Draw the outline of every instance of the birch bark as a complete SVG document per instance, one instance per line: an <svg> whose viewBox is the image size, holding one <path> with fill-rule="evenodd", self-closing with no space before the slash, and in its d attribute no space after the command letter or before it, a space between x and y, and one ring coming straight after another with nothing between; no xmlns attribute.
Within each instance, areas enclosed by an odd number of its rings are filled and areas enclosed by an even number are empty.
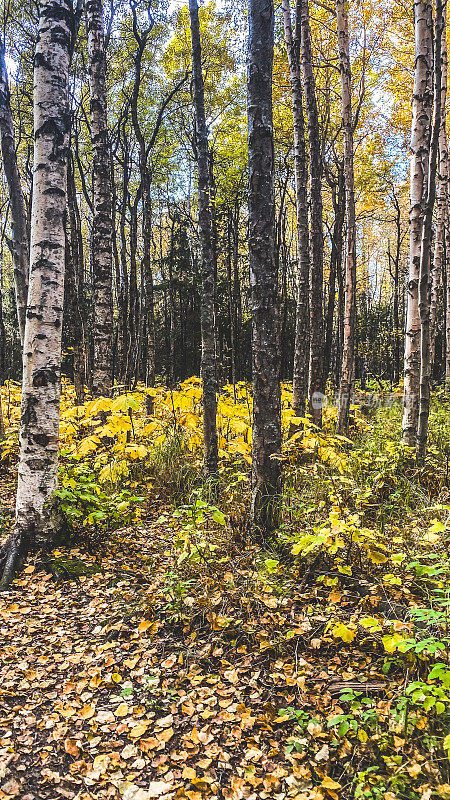
<svg viewBox="0 0 450 800"><path fill-rule="evenodd" d="M25 322L27 302L29 262L29 236L25 204L20 175L17 162L13 119L10 102L10 94L8 77L5 60L3 42L0 46L0 134L3 166L7 184L10 203L12 227L12 240L11 245L16 303L20 337L22 346L24 341Z"/></svg>
<svg viewBox="0 0 450 800"><path fill-rule="evenodd" d="M403 441L410 446L415 446L419 405L420 353L420 320L418 294L421 246L424 214L427 194L431 120L433 100L432 73L433 41L432 18L432 4L427 0L414 0L415 49L415 69L412 108L410 177L410 248L407 290L406 333L405 337L403 413L402 431Z"/></svg>
<svg viewBox="0 0 450 800"><path fill-rule="evenodd" d="M323 170L318 111L314 71L309 13L309 0L297 0L297 25L301 31L301 57L306 104L310 163L310 193L311 213L310 238L311 242L310 295L310 348L308 409L315 423L320 426L322 418L322 406L321 401L324 390L323 360L325 343L324 336L323 291L323 210L321 182Z"/></svg>
<svg viewBox="0 0 450 800"><path fill-rule="evenodd" d="M442 98L441 79L442 73L441 48L445 27L444 9L442 0L436 0L435 12L434 61L434 117L433 121L429 160L427 194L422 232L419 278L419 309L421 329L420 336L420 384L419 391L420 395L416 445L417 462L421 465L424 461L426 452L430 403L431 362L430 355L430 313L429 288L433 210L435 202L436 186L436 173L438 146L441 123L441 108Z"/></svg>
<svg viewBox="0 0 450 800"><path fill-rule="evenodd" d="M337 432L343 433L348 428L350 401L353 386L355 342L356 308L356 232L353 153L353 120L351 100L351 69L349 53L349 37L347 0L336 0L336 9L342 97L342 118L344 137L344 165L346 208L346 252L345 297L343 333L343 349L340 380Z"/></svg>
<svg viewBox="0 0 450 800"><path fill-rule="evenodd" d="M74 25L74 15L70 0L41 0L34 70L34 156L30 259L30 277L24 343L21 419L19 441L19 467L15 527L0 556L4 569L0 589L7 588L21 558L25 557L30 547L44 547L54 530L49 501L57 484L58 456L62 318L63 312L65 246L64 217L66 202L66 185L68 138L70 119L68 103L68 74Z"/></svg>
<svg viewBox="0 0 450 800"><path fill-rule="evenodd" d="M297 416L304 416L308 387L309 331L309 273L310 267L307 188L307 169L305 135L303 108L299 31L292 32L290 0L282 0L284 27L291 81L294 140L294 155L298 252L296 321L293 378L293 410Z"/></svg>
<svg viewBox="0 0 450 800"><path fill-rule="evenodd" d="M93 171L92 175L93 199L92 258L94 292L94 329L93 333L94 355L92 374L92 392L97 395L109 395L112 385L113 338L112 271L112 200L111 177L107 117L106 76L106 58L103 27L103 13L102 0L87 0L85 4L89 62L90 114L93 155Z"/></svg>

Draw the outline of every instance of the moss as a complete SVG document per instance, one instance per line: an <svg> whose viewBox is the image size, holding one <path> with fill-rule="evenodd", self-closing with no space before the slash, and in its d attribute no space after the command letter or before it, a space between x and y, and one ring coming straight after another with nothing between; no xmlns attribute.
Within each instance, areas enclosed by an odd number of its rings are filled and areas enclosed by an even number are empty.
<svg viewBox="0 0 450 800"><path fill-rule="evenodd" d="M101 568L95 564L88 564L78 559L61 558L59 557L50 560L46 563L47 568L51 573L56 581L71 580L76 580L82 576L90 576L101 571Z"/></svg>

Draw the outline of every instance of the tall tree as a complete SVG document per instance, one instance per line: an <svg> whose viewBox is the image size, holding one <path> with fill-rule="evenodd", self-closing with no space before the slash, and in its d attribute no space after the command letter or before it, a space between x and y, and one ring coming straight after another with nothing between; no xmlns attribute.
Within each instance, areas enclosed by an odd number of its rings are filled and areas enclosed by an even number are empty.
<svg viewBox="0 0 450 800"><path fill-rule="evenodd" d="M310 263L309 252L308 203L307 192L307 168L300 56L300 32L296 27L294 36L292 28L290 0L282 0L284 27L291 82L294 140L294 152L298 257L296 323L293 378L293 408L297 416L304 416L305 406L308 390L309 326L309 304L308 300Z"/></svg>
<svg viewBox="0 0 450 800"><path fill-rule="evenodd" d="M273 67L274 13L272 0L249 0L249 34L247 90L249 181L249 257L252 327L253 402L251 521L256 532L263 536L277 526L279 519L281 484L281 410L280 365L278 340L277 278L275 252L274 152L273 139L272 74Z"/></svg>
<svg viewBox="0 0 450 800"><path fill-rule="evenodd" d="M353 120L351 96L351 69L349 51L349 37L347 0L336 0L336 11L342 99L342 122L344 138L344 162L346 213L346 260L345 283L345 299L343 333L343 349L340 380L337 430L342 433L348 428L350 401L353 386L355 353L356 299L356 235L353 138Z"/></svg>
<svg viewBox="0 0 450 800"><path fill-rule="evenodd" d="M89 62L90 116L93 154L92 184L93 192L92 264L94 289L94 328L93 332L94 354L92 374L92 387L95 395L109 395L112 386L113 358L113 316L112 293L112 197L110 159L107 114L106 73L106 59L103 24L103 9L102 0L85 0L86 20Z"/></svg>
<svg viewBox="0 0 450 800"><path fill-rule="evenodd" d="M414 5L415 49L415 68L412 104L410 181L410 238L409 269L407 290L406 336L405 340L403 413L402 432L404 442L410 446L415 446L419 406L420 356L420 320L418 294L423 222L427 195L431 120L433 100L432 69L433 45L432 4L427 0L415 0Z"/></svg>
<svg viewBox="0 0 450 800"><path fill-rule="evenodd" d="M189 0L190 25L191 31L193 77L198 175L198 211L202 269L202 294L201 317L202 349L201 369L203 392L204 438L204 470L207 477L217 474L218 457L217 418L217 392L215 326L215 263L212 239L210 196L210 178L208 136L206 122L204 98L204 85L202 71L202 54L197 0Z"/></svg>
<svg viewBox="0 0 450 800"><path fill-rule="evenodd" d="M425 457L427 441L430 398L431 361L430 354L430 312L429 289L431 250L433 210L435 202L437 157L440 128L442 95L441 90L441 76L442 72L441 55L441 46L445 28L445 18L442 0L436 0L435 13L434 60L434 114L430 147L427 194L422 232L419 278L419 310L421 327L420 348L420 397L416 447L418 464L423 464Z"/></svg>
<svg viewBox="0 0 450 800"><path fill-rule="evenodd" d="M4 42L0 41L0 132L3 167L8 187L12 226L12 235L11 248L13 261L14 279L17 313L20 337L22 345L24 341L25 321L28 289L29 255L29 235L26 210L20 175L17 160L13 119L11 108L9 84L5 60Z"/></svg>
<svg viewBox="0 0 450 800"><path fill-rule="evenodd" d="M323 291L323 209L321 184L323 171L322 158L322 147L319 128L319 120L314 71L309 11L309 0L297 0L296 27L301 30L301 57L307 114L310 174L311 234L310 307L310 358L309 381L309 411L316 424L321 424L322 414L321 396L324 392L323 358L325 345L324 336Z"/></svg>
<svg viewBox="0 0 450 800"><path fill-rule="evenodd" d="M64 285L65 247L64 217L66 205L66 183L68 140L70 120L68 104L68 74L75 16L70 0L41 0L34 68L34 156L30 259L30 279L24 341L22 399L19 447L19 467L15 526L0 555L0 562L4 568L0 589L5 589L9 584L19 561L32 546L46 546L52 532L51 497L57 483L61 357L61 341Z"/></svg>
<svg viewBox="0 0 450 800"><path fill-rule="evenodd" d="M441 46L441 115L439 132L438 153L439 158L437 204L437 217L435 247L432 269L432 273L430 305L430 368L432 372L435 358L436 328L440 285L445 264L446 248L445 236L448 225L448 202L449 198L448 191L449 168L448 161L448 145L446 127L447 68L447 53L446 36L444 31ZM446 29L446 4L443 10L444 25Z"/></svg>

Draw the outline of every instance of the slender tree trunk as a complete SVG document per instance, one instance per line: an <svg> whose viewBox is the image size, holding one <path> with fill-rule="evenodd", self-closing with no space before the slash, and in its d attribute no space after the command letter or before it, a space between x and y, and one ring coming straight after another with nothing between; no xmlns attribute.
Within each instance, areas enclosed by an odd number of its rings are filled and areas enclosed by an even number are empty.
<svg viewBox="0 0 450 800"><path fill-rule="evenodd" d="M26 209L16 155L13 118L11 110L9 84L5 61L4 45L1 41L0 46L0 131L3 167L7 183L10 203L12 227L12 240L11 245L16 303L20 337L22 346L24 341L24 336L28 289L29 257L29 238Z"/></svg>
<svg viewBox="0 0 450 800"><path fill-rule="evenodd" d="M150 175L146 169L143 197L143 228L142 232L143 242L143 259L142 263L144 283L142 291L145 296L146 346L145 381L147 388L152 389L155 384L155 328L154 295L153 275L151 261L152 227L152 211L150 189ZM146 409L147 415L153 415L154 407L153 395L147 394L146 399Z"/></svg>
<svg viewBox="0 0 450 800"><path fill-rule="evenodd" d="M393 382L396 386L400 379L400 342L401 338L399 308L399 276L400 258L401 236L401 216L400 205L394 192L394 203L396 211L396 247L394 261L394 271L393 275L394 285L393 314L394 338L394 352L393 375Z"/></svg>
<svg viewBox="0 0 450 800"><path fill-rule="evenodd" d="M200 34L197 0L189 0L190 25L191 29L193 74L198 172L198 182L199 230L201 246L202 270L202 294L201 317L202 343L202 364L201 368L203 389L204 439L204 470L207 477L217 474L218 462L217 416L215 332L215 283L214 279L215 269L211 227L209 154L204 102L204 89L202 71L202 62Z"/></svg>
<svg viewBox="0 0 450 800"><path fill-rule="evenodd" d="M434 48L434 116L430 149L428 176L427 198L422 233L419 280L419 310L421 326L420 349L421 360L420 375L420 399L416 447L418 464L423 464L426 452L430 403L431 362L430 355L430 320L429 287L433 212L436 192L436 169L441 117L441 105L442 101L441 84L442 69L441 56L441 50L442 40L445 35L445 21L444 8L442 0L436 0L436 10Z"/></svg>
<svg viewBox="0 0 450 800"><path fill-rule="evenodd" d="M67 198L69 229L69 248L66 242L66 313L68 318L69 336L71 345L73 349L73 373L76 399L78 404L84 403L85 364L84 349L83 298L82 288L83 278L83 246L82 233L79 227L80 220L78 211L72 159L69 153L68 160L67 189Z"/></svg>
<svg viewBox="0 0 450 800"><path fill-rule="evenodd" d="M414 0L415 42L415 71L412 107L410 179L410 250L407 295L406 330L404 364L404 388L403 403L404 409L402 427L403 441L410 446L415 446L419 406L420 354L420 322L418 292L423 223L428 183L429 147L433 98L432 77L433 38L432 21L432 4L427 0Z"/></svg>
<svg viewBox="0 0 450 800"><path fill-rule="evenodd" d="M449 210L447 206L446 215L445 244L445 290L444 294L445 306L445 390L447 396L450 396L450 227Z"/></svg>
<svg viewBox="0 0 450 800"><path fill-rule="evenodd" d="M57 485L62 325L64 285L66 183L68 138L70 119L68 104L68 74L74 23L73 9L69 0L41 0L39 25L34 67L34 162L31 237L30 281L24 343L21 419L19 442L19 466L15 526L2 554L4 566L0 589L7 588L21 559L25 557L31 546L44 547L54 530L50 509L52 494Z"/></svg>
<svg viewBox="0 0 450 800"><path fill-rule="evenodd" d="M112 387L113 313L112 296L112 199L109 142L108 137L106 81L106 56L104 42L102 0L86 0L86 17L89 63L90 105L90 113L93 153L93 223L92 248L94 287L94 340L93 393L97 395L108 395Z"/></svg>
<svg viewBox="0 0 450 800"><path fill-rule="evenodd" d="M139 298L137 284L137 240L138 226L137 213L139 197L137 196L132 204L130 204L130 224L129 228L130 246L129 289L129 318L128 316L129 345L127 354L126 385L130 386L132 382L134 361L138 345L139 303Z"/></svg>
<svg viewBox="0 0 450 800"><path fill-rule="evenodd" d="M342 99L342 118L344 137L344 161L346 208L346 253L345 298L343 333L343 349L340 381L337 426L338 432L343 433L348 429L350 402L353 386L355 353L356 301L356 232L353 153L353 120L351 100L351 70L349 54L349 36L346 0L336 0L336 8Z"/></svg>
<svg viewBox="0 0 450 800"><path fill-rule="evenodd" d="M3 310L3 300L2 277L0 273L0 387L4 384L6 377L6 360L7 344Z"/></svg>
<svg viewBox="0 0 450 800"><path fill-rule="evenodd" d="M318 110L316 94L309 13L309 0L297 0L297 29L301 28L301 55L307 114L310 163L311 239L310 302L310 355L309 378L309 397L308 402L309 412L317 425L321 425L322 415L322 403L325 386L323 375L324 333L323 300L323 211L321 183L323 170Z"/></svg>
<svg viewBox="0 0 450 800"><path fill-rule="evenodd" d="M236 400L236 330L235 324L236 316L236 310L234 306L233 276L232 273L233 249L232 236L232 213L229 209L227 221L227 267L228 301L228 308L230 331L230 349L231 353L230 376L233 387L235 402Z"/></svg>
<svg viewBox="0 0 450 800"><path fill-rule="evenodd" d="M240 376L242 361L240 350L240 344L242 332L242 305L240 281L239 268L239 229L240 207L238 199L235 204L235 210L233 216L232 234L233 238L233 305L235 318L234 322L235 336L235 365L236 379L239 380Z"/></svg>
<svg viewBox="0 0 450 800"><path fill-rule="evenodd" d="M169 367L168 371L169 377L169 386L173 387L175 383L175 329L176 315L174 291L173 267L174 257L175 220L172 220L169 255L168 260L168 284L169 306Z"/></svg>
<svg viewBox="0 0 450 800"><path fill-rule="evenodd" d="M296 415L302 417L305 413L305 406L308 393L309 323L309 274L310 268L307 187L307 170L301 75L299 29L293 36L291 17L290 0L282 0L284 27L291 81L291 85L294 137L294 156L298 251L297 290L296 322L293 377L293 409Z"/></svg>
<svg viewBox="0 0 450 800"><path fill-rule="evenodd" d="M262 538L278 525L280 517L281 471L281 411L280 366L278 339L277 281L275 255L274 149L273 144L272 75L273 66L274 12L272 0L250 0L249 13L249 37L247 89L249 176L249 257L252 324L253 393L252 486L251 520L254 530Z"/></svg>
<svg viewBox="0 0 450 800"><path fill-rule="evenodd" d="M334 221L332 234L330 268L330 273L328 285L328 299L325 323L325 344L323 360L323 375L324 385L326 385L330 370L333 336L333 329L336 295L336 281L341 272L342 265L343 232L345 213L345 183L343 174L339 173L337 187L333 188L332 195L333 199Z"/></svg>
<svg viewBox="0 0 450 800"><path fill-rule="evenodd" d="M128 187L129 177L129 147L125 129L123 135L124 140L123 149L122 176L122 186L119 227L120 245L120 286L118 298L119 312L118 329L118 368L119 382L122 384L126 382L127 366L127 360L129 344L128 306L129 292L126 223L126 214L129 197Z"/></svg>

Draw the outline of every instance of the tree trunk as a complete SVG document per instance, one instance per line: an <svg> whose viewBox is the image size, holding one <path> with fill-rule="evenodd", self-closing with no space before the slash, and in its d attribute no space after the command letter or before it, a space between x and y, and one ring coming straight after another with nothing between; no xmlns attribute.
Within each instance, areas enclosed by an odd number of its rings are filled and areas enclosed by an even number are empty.
<svg viewBox="0 0 450 800"><path fill-rule="evenodd" d="M86 19L89 61L90 114L93 154L93 218L92 251L94 287L94 332L93 394L98 395L108 395L112 387L113 315L112 294L112 200L109 145L107 119L106 76L106 56L104 42L102 0L86 0Z"/></svg>
<svg viewBox="0 0 450 800"><path fill-rule="evenodd" d="M48 544L52 529L50 509L52 494L57 485L62 325L64 284L66 183L68 138L70 119L68 104L68 74L74 23L73 9L69 0L41 0L38 35L34 66L34 160L31 238L30 280L24 342L21 418L19 444L19 467L15 526L3 552L3 572L0 589L7 588L20 561L32 546L41 547Z"/></svg>
<svg viewBox="0 0 450 800"><path fill-rule="evenodd" d="M307 114L310 163L311 236L310 306L310 352L308 408L315 424L321 425L323 398L325 386L323 376L324 330L323 305L323 209L321 184L323 171L319 122L314 73L309 12L309 0L297 0L297 29L301 28L301 55Z"/></svg>
<svg viewBox="0 0 450 800"><path fill-rule="evenodd" d="M123 134L122 187L120 210L119 232L120 238L120 287L118 297L119 314L118 325L118 367L116 371L119 377L119 383L123 384L126 382L127 360L129 345L128 305L129 293L126 228L126 212L128 207L129 193L128 189L129 177L129 145L124 124Z"/></svg>
<svg viewBox="0 0 450 800"><path fill-rule="evenodd" d="M401 333L400 328L399 305L399 274L400 258L401 236L401 214L399 202L394 191L393 196L396 213L396 248L394 260L394 271L393 275L394 285L393 314L394 340L393 379L394 385L397 385L400 379L400 341Z"/></svg>
<svg viewBox="0 0 450 800"><path fill-rule="evenodd" d="M441 105L442 101L441 84L442 69L441 56L442 39L445 34L445 24L444 9L442 0L436 0L436 8L434 52L434 116L430 149L428 176L427 198L422 233L419 280L419 310L421 326L420 349L421 360L420 373L420 397L416 447L418 464L423 464L426 452L430 403L431 362L430 355L430 320L429 287L433 212L434 208L436 189L436 169L441 117Z"/></svg>
<svg viewBox="0 0 450 800"><path fill-rule="evenodd" d="M233 250L232 237L232 213L229 209L227 217L227 269L228 311L230 331L230 377L233 388L235 403L236 401L236 328L235 324L236 318L236 310L234 306L233 276L232 273Z"/></svg>
<svg viewBox="0 0 450 800"><path fill-rule="evenodd" d="M348 429L350 402L353 387L354 371L356 311L356 233L353 154L353 120L351 100L351 70L349 54L349 36L346 0L336 0L336 9L342 98L342 119L344 138L344 162L346 209L346 253L345 298L343 329L343 347L339 393L337 427L338 433L343 433Z"/></svg>
<svg viewBox="0 0 450 800"><path fill-rule="evenodd" d="M294 136L294 153L298 254L296 323L293 376L293 410L297 416L304 416L306 400L308 394L309 324L309 304L308 300L310 260L309 255L308 205L307 194L307 170L301 75L299 29L293 36L291 17L290 0L282 0L285 37L290 71Z"/></svg>
<svg viewBox="0 0 450 800"><path fill-rule="evenodd" d="M71 154L68 155L67 194L68 215L69 227L69 246L66 253L66 314L68 318L70 343L73 349L73 377L77 404L84 403L85 363L84 348L83 299L82 294L83 272L83 242L76 196L76 191Z"/></svg>
<svg viewBox="0 0 450 800"><path fill-rule="evenodd" d="M252 320L253 397L252 484L251 521L255 532L262 538L279 525L281 490L281 401L278 332L277 283L275 255L274 147L273 138L272 81L274 28L274 10L272 0L250 0L249 15L249 40L247 85L249 177L249 247L250 293Z"/></svg>
<svg viewBox="0 0 450 800"><path fill-rule="evenodd" d="M407 297L406 329L404 363L404 380L402 436L405 443L410 446L415 446L419 405L420 351L420 322L418 292L422 234L428 183L429 149L431 119L433 99L432 74L433 41L432 20L432 6L429 0L415 0L414 5L415 39L415 71L412 107L410 179L410 249Z"/></svg>
<svg viewBox="0 0 450 800"><path fill-rule="evenodd" d="M201 46L197 0L189 0L190 25L191 29L193 74L198 172L198 184L199 230L201 246L202 272L202 294L201 317L202 347L202 362L201 369L203 389L204 438L204 470L207 477L217 474L218 462L216 375L215 331L215 283L214 279L215 267L211 233L210 184L208 139L205 114Z"/></svg>
<svg viewBox="0 0 450 800"><path fill-rule="evenodd" d="M328 286L328 299L325 323L325 345L323 359L323 379L325 387L329 376L332 351L334 317L336 297L336 281L341 273L342 265L343 232L345 213L345 184L343 172L339 171L337 183L332 189L332 197L334 216L334 220L332 233L330 265L330 272Z"/></svg>
<svg viewBox="0 0 450 800"><path fill-rule="evenodd" d="M8 187L12 226L12 240L11 245L16 303L20 337L23 347L27 303L29 262L29 238L26 209L16 154L13 119L11 110L9 84L5 61L4 44L0 43L0 131L3 167Z"/></svg>

